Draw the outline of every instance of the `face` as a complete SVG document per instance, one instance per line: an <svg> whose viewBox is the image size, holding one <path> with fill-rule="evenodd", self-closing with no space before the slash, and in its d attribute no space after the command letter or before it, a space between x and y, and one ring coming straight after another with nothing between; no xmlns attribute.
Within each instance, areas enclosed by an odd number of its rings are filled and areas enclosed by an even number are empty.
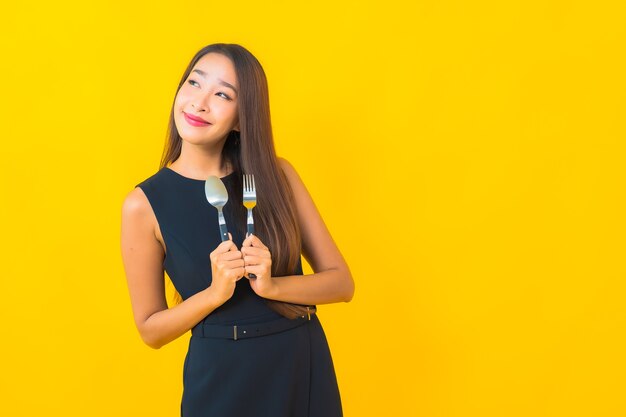
<svg viewBox="0 0 626 417"><path fill-rule="evenodd" d="M198 61L177 93L174 105L174 120L179 134L183 140L199 145L219 143L221 140L225 140L229 132L233 130L239 131L238 120L238 107L237 102L239 87L237 83L235 68L231 60L222 54L214 53L208 53Z"/></svg>

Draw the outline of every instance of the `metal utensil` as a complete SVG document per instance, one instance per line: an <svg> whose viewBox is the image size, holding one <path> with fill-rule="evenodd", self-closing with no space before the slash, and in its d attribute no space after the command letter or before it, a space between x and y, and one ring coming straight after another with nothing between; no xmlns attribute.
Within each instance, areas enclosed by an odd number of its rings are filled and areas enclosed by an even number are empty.
<svg viewBox="0 0 626 417"><path fill-rule="evenodd" d="M243 204L247 209L247 234L254 234L254 223L253 219L252 210L256 205L256 190L254 180L254 175L250 174L244 174L243 179Z"/></svg>
<svg viewBox="0 0 626 417"><path fill-rule="evenodd" d="M228 193L221 179L216 176L209 176L205 182L205 194L208 202L218 210L218 216L221 238L222 241L229 240L228 232L223 212L223 208L228 200Z"/></svg>
<svg viewBox="0 0 626 417"><path fill-rule="evenodd" d="M246 237L251 234L254 234L254 223L253 219L252 210L256 205L256 190L254 180L254 175L250 174L244 174L243 179L243 204L247 209L247 233ZM253 279L257 277L255 274L250 273L249 277Z"/></svg>

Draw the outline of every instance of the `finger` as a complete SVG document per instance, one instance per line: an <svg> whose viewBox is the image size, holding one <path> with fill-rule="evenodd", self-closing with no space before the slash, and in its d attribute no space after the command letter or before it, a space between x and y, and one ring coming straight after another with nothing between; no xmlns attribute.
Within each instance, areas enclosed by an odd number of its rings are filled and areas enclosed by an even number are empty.
<svg viewBox="0 0 626 417"><path fill-rule="evenodd" d="M253 235L249 234L242 243L242 247L245 246L251 246L252 238Z"/></svg>
<svg viewBox="0 0 626 417"><path fill-rule="evenodd" d="M240 258L244 258L242 252L238 250L235 244L231 241L223 241L216 249L216 250L209 255L211 262L226 261Z"/></svg>
<svg viewBox="0 0 626 417"><path fill-rule="evenodd" d="M222 246L227 249L225 250L228 251L237 250L237 246L236 245L232 239L232 236L230 232L229 233L229 239L222 242L221 242L220 246Z"/></svg>
<svg viewBox="0 0 626 417"><path fill-rule="evenodd" d="M218 261L217 260L217 258L222 255L233 251L238 252L238 250L236 246L232 241L228 240L220 243L213 252L208 255L212 262Z"/></svg>
<svg viewBox="0 0 626 417"><path fill-rule="evenodd" d="M237 270L237 281L245 277L245 272L246 274L245 267L242 266L242 267Z"/></svg>
<svg viewBox="0 0 626 417"><path fill-rule="evenodd" d="M266 258L264 258L256 256L252 256L248 255L249 256L244 256L243 260L246 266L249 265L259 265L265 263Z"/></svg>
<svg viewBox="0 0 626 417"><path fill-rule="evenodd" d="M231 270L229 274L229 275L237 281L244 277L245 272L245 268L243 267L239 267L241 268L236 268Z"/></svg>
<svg viewBox="0 0 626 417"><path fill-rule="evenodd" d="M219 255L219 260L224 261L230 261L243 259L243 255L241 251L237 250L232 250L234 251L229 251L225 253Z"/></svg>
<svg viewBox="0 0 626 417"><path fill-rule="evenodd" d="M220 260L216 265L216 269L220 271L229 275L237 273L237 270L240 269L245 268L245 263L241 260L234 260L228 261Z"/></svg>
<svg viewBox="0 0 626 417"><path fill-rule="evenodd" d="M239 250L238 249L235 243L231 240L228 241L226 241L222 243L229 242L230 242L230 245L228 245L229 249L229 251L235 250Z"/></svg>
<svg viewBox="0 0 626 417"><path fill-rule="evenodd" d="M245 268L245 262L243 259L239 258L240 259L229 260L224 262L226 268L231 269Z"/></svg>
<svg viewBox="0 0 626 417"><path fill-rule="evenodd" d="M246 265L245 267L245 271L247 275L251 274L255 274L258 278L260 276L264 276L266 272L266 268L262 265Z"/></svg>
<svg viewBox="0 0 626 417"><path fill-rule="evenodd" d="M212 264L222 263L224 262L233 261L237 259L243 259L243 254L237 250L219 253L213 252L209 258Z"/></svg>
<svg viewBox="0 0 626 417"><path fill-rule="evenodd" d="M251 241L251 246L261 248L268 249L261 241L256 235L250 235L249 237Z"/></svg>
<svg viewBox="0 0 626 417"><path fill-rule="evenodd" d="M225 248L227 250L234 246L237 247L232 239L232 236L229 232L229 239L221 242L218 246L219 247Z"/></svg>
<svg viewBox="0 0 626 417"><path fill-rule="evenodd" d="M242 247L241 251L244 256L248 255L253 256L257 256L267 258L271 258L271 253L267 250L262 248L252 247L246 247L244 248Z"/></svg>

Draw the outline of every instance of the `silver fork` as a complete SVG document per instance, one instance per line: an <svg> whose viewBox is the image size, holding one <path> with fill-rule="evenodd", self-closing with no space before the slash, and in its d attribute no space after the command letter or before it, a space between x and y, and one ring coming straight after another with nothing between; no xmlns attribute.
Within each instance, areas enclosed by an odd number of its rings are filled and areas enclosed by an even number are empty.
<svg viewBox="0 0 626 417"><path fill-rule="evenodd" d="M254 233L254 223L253 219L252 210L256 205L256 190L255 185L254 178L253 174L243 174L243 204L247 209L247 233L246 237ZM256 274L249 274L249 278L256 278Z"/></svg>

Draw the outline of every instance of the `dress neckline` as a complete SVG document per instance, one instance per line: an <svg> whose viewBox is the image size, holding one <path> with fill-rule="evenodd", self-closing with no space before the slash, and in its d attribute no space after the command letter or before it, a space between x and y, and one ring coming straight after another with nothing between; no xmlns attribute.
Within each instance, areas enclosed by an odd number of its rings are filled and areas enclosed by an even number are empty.
<svg viewBox="0 0 626 417"><path fill-rule="evenodd" d="M197 179L184 176L181 174L168 167L164 167L163 169L174 174L176 176L189 181L199 183L204 183L207 181L204 179ZM235 172L236 171L232 171L231 173L223 177L219 177L220 181L221 180L229 179L234 176Z"/></svg>

